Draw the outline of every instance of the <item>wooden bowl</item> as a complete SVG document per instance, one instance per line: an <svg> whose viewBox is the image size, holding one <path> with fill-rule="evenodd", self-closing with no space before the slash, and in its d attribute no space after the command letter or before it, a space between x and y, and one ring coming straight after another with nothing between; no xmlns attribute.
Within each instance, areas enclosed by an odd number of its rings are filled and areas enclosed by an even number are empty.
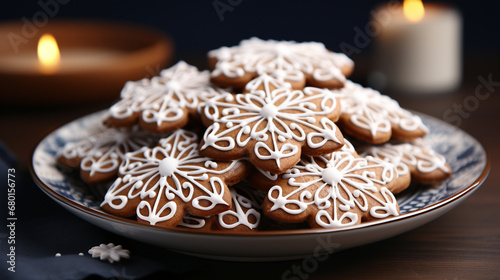
<svg viewBox="0 0 500 280"><path fill-rule="evenodd" d="M44 26L38 27L33 24L18 22L5 23L0 25L0 37L5 39L0 41L0 97L3 104L10 103L35 105L66 104L80 102L89 102L99 100L113 100L119 98L119 94L126 81L135 80L156 75L159 71L167 66L172 57L173 45L168 37L160 32L136 25L89 21L61 21L51 20ZM49 74L41 72L37 56L37 47L39 39L45 33L51 33L55 38L61 51L61 62L65 59L65 53L81 54L82 65L75 63L68 65L61 63L61 67L54 73ZM103 52L102 59L94 57L94 62L88 53L96 53ZM31 60L35 63L24 63L20 60Z"/></svg>

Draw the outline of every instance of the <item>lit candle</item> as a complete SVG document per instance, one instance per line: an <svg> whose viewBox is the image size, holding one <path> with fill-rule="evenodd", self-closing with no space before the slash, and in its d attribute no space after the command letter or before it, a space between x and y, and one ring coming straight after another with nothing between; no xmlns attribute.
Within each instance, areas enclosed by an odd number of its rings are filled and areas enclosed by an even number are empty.
<svg viewBox="0 0 500 280"><path fill-rule="evenodd" d="M392 88L402 91L424 93L446 92L454 89L460 85L461 77L461 17L457 10L445 5L423 3L419 0L405 0L403 5L393 6L385 5L376 10L374 18L378 17L380 12L391 17L382 27L375 39L375 69L369 80L374 87L383 88Z"/></svg>
<svg viewBox="0 0 500 280"><path fill-rule="evenodd" d="M50 34L44 34L40 39L38 44L37 51L38 59L40 63L40 67L42 72L49 74L55 72L59 66L60 62L60 52L56 41L54 37Z"/></svg>
<svg viewBox="0 0 500 280"><path fill-rule="evenodd" d="M26 104L39 106L46 105L54 105L115 99L127 80L138 80L146 76L153 76L166 66L172 54L172 45L170 40L162 34L150 29L131 25L84 21L54 21L38 29L35 34L25 34L25 23L15 22L0 24L0 38L13 38L17 40L0 40L0 97L3 103Z"/></svg>
<svg viewBox="0 0 500 280"><path fill-rule="evenodd" d="M75 47L63 49L59 49L56 38L47 32L41 36L38 42L37 50L36 54L27 52L23 52L12 56L3 57L0 60L0 68L8 69L13 72L25 72L29 71L40 72L48 75L60 72L84 71L90 69L98 69L114 62L123 54L123 51L103 48L79 48Z"/></svg>

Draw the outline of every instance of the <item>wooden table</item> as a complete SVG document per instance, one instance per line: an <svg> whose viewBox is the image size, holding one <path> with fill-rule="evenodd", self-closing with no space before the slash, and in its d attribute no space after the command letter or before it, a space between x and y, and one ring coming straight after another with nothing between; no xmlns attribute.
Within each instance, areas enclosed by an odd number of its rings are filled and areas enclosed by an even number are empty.
<svg viewBox="0 0 500 280"><path fill-rule="evenodd" d="M402 106L453 122L459 122L454 116L460 113L460 128L472 135L481 142L490 156L491 170L489 177L483 185L460 205L441 217L419 228L392 238L372 244L335 253L324 261L319 262L317 269L310 273L297 273L283 279L500 279L500 186L500 169L496 160L500 157L500 132L499 125L500 85L481 88L476 97L476 89L481 86L480 76L487 80L490 74L493 81L500 81L500 75L484 73L473 75L462 88L451 94L424 98L411 98L396 96ZM0 114L0 138L20 160L20 172L26 171L30 160L31 152L39 140L50 131L76 118L107 107L111 101L76 106L46 108L31 108L15 107L4 105ZM183 279L196 279L204 275L216 276L224 279L282 279L285 272L301 265L302 260L266 263L244 263L204 260L206 269L194 275L186 275ZM449 115L443 115L450 109L455 111Z"/></svg>

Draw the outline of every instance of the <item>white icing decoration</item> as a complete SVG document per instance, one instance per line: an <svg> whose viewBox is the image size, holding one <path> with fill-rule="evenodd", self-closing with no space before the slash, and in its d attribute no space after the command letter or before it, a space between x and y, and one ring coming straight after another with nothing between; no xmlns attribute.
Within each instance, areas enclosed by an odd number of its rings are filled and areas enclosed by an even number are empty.
<svg viewBox="0 0 500 280"><path fill-rule="evenodd" d="M381 159L372 157L373 156L365 156L366 161L367 160L368 164L377 166L377 168L381 168L382 170L380 173L381 178L384 183L387 184L397 179L400 173L397 171L397 167L392 163L385 161Z"/></svg>
<svg viewBox="0 0 500 280"><path fill-rule="evenodd" d="M183 220L177 225L179 226L194 229L198 229L203 228L206 224L206 218L198 217L194 216L190 214L186 214L183 218Z"/></svg>
<svg viewBox="0 0 500 280"><path fill-rule="evenodd" d="M326 183L332 186L336 186L339 182L340 183L343 178L343 176L342 174L337 168L333 167L328 167L324 169L321 174L322 176L322 180Z"/></svg>
<svg viewBox="0 0 500 280"><path fill-rule="evenodd" d="M175 158L171 157L166 157L160 161L159 168L159 170L160 176L165 177L169 177L173 176L178 166L179 161Z"/></svg>
<svg viewBox="0 0 500 280"><path fill-rule="evenodd" d="M398 148L388 143L377 147L373 146L363 150L362 155L371 155L376 158L380 158L393 164L396 168L398 175L402 176L409 173L409 169L407 164L402 162L404 156L401 148ZM407 159L409 165L412 159ZM414 162L412 165L416 164Z"/></svg>
<svg viewBox="0 0 500 280"><path fill-rule="evenodd" d="M258 210L261 210L261 204L263 200L263 193L256 190L248 186L239 187L235 186L230 188L233 206L231 209L216 215L216 222L223 228L228 229L232 229L240 225L242 225L250 229L254 229L258 227L261 215ZM183 221L178 226L196 229L202 229L207 223L208 217L198 217L188 214L183 217ZM228 224L224 221L224 217L229 215L234 217L237 221L234 223ZM251 222L249 218L251 216L255 217L255 222Z"/></svg>
<svg viewBox="0 0 500 280"><path fill-rule="evenodd" d="M344 88L337 90L332 90L332 92L342 95L341 104L341 113L351 115L350 119L353 124L362 129L369 131L374 137L379 133L390 133L393 126L397 126L406 131L412 131L421 130L428 133L427 128L419 117L400 107L396 101L387 96L383 95L372 89L363 87L350 81L346 81Z"/></svg>
<svg viewBox="0 0 500 280"><path fill-rule="evenodd" d="M272 77L272 79L259 79L257 78L252 80L246 84L245 89L248 92L253 92L258 90L264 88L264 89L268 87L271 88L280 88L284 87L292 89L292 85L288 82L279 79L271 75L265 74Z"/></svg>
<svg viewBox="0 0 500 280"><path fill-rule="evenodd" d="M210 168L214 169L217 168L217 163L213 161L210 160L205 162L205 166L206 168Z"/></svg>
<svg viewBox="0 0 500 280"><path fill-rule="evenodd" d="M117 119L124 119L130 117L134 114L140 111L141 104L147 96L147 92L146 88L151 86L150 80L146 79L144 79L135 82L131 81L127 82L122 90L121 95L121 100L116 103L110 107L108 111L109 115Z"/></svg>
<svg viewBox="0 0 500 280"><path fill-rule="evenodd" d="M292 41L281 41L269 40L265 41L254 37L247 40L241 41L239 45L231 47L223 47L209 52L209 56L217 58L217 63L211 76L216 76L223 75L231 78L242 77L245 73L268 74L281 81L299 81L304 80L304 73L310 75L315 79L319 81L326 81L335 79L344 82L345 78L341 71L342 67L354 65L353 61L343 54L328 51L322 43L312 42L307 42L299 43Z"/></svg>
<svg viewBox="0 0 500 280"><path fill-rule="evenodd" d="M339 150L341 151L350 153L354 155L357 155L357 153L354 147L351 142L344 138L344 146ZM262 170L258 168L255 169L269 180L273 181L277 180L279 175L278 174L270 173L272 172ZM331 154L327 154L322 157L329 158L330 158Z"/></svg>
<svg viewBox="0 0 500 280"><path fill-rule="evenodd" d="M129 259L130 257L130 251L122 248L121 244L116 246L112 243L108 243L110 244L100 244L99 246L95 246L91 248L88 252L88 253L92 255L92 258L100 258L100 260L105 260L111 263L118 262L123 258Z"/></svg>
<svg viewBox="0 0 500 280"><path fill-rule="evenodd" d="M176 203L173 199L178 198L184 203L189 203L195 208L202 211L207 211L220 204L228 205L223 198L226 188L220 177L238 166L239 161L233 161L226 167L220 170L215 170L219 165L212 160L198 155L198 140L196 134L181 129L176 131L166 138L160 140L160 145L153 148L145 148L127 155L119 170L122 177L117 179L107 192L101 206L108 205L114 209L123 209L130 199L138 198L142 199L137 208L137 216L153 225L157 223L171 219L177 211L183 211L183 206ZM162 197L168 198L168 202L163 205L159 204ZM194 196L195 189L200 190L202 195ZM144 209L148 210L146 216L140 212Z"/></svg>
<svg viewBox="0 0 500 280"><path fill-rule="evenodd" d="M250 198L240 195L237 191L232 188L231 191L233 206L236 210L229 210L224 212L217 215L219 225L227 229L231 229L236 227L240 225L243 225L250 229L254 229L257 228L260 222L260 213L255 209L259 209L260 207L258 203L255 199L255 197L250 196L247 191L246 193ZM224 223L224 217L228 215L232 216L237 219L237 222L230 224ZM251 222L249 218L251 216L255 217L255 222ZM246 213L243 208L247 209Z"/></svg>
<svg viewBox="0 0 500 280"><path fill-rule="evenodd" d="M320 148L328 141L332 141L341 145L341 141L335 135L337 128L333 122L327 118L338 106L336 96L327 90L312 88L306 88L302 91L289 89L291 88L284 86L272 89L277 80L267 75L262 75L251 82L252 88L256 84L262 85L263 89L255 90L245 94L232 95L228 93L205 100L200 104L200 108L206 117L214 121L212 125L208 127L204 135L204 143L201 150L211 147L221 151L227 151L232 150L236 147L242 148L247 146L251 140L255 141L253 153L261 160L272 159L280 166L280 161L285 158L296 155L298 151L296 144L284 143L285 139L292 139L298 142L306 142L310 148ZM320 116L320 122L310 122ZM237 131L236 137L228 136ZM320 102L320 106L316 106L313 102ZM271 143L266 142L270 137ZM314 142L320 138L321 142ZM288 126L284 121L290 122ZM227 123L232 123L228 128ZM306 130L310 131L307 135Z"/></svg>
<svg viewBox="0 0 500 280"><path fill-rule="evenodd" d="M387 166L377 164L373 162L369 164L366 159L355 156L348 152L334 152L327 157L323 156L317 157L303 157L297 165L280 176L288 182L286 186L275 185L268 192L268 199L273 205L269 211L280 209L289 214L297 215L302 213L313 204L318 210L315 216L315 221L319 226L329 228L358 224L362 218L349 210L357 208L375 218L385 217L391 215L395 216L399 215L397 209L397 202L392 193L384 191L387 178L381 175ZM372 205L368 204L368 198L376 202Z"/></svg>
<svg viewBox="0 0 500 280"><path fill-rule="evenodd" d="M198 97L201 95L213 96L218 94L218 90L210 86L210 76L208 71L199 71L196 67L189 65L182 60L170 68L161 71L160 76L154 77L150 80L145 79L138 82L128 82L122 91L121 100L113 105L109 110L110 116L117 119L125 119L131 117L135 114L141 113L143 121L147 123L154 123L158 126L166 122L175 122L186 116L185 110L196 110L198 103Z"/></svg>
<svg viewBox="0 0 500 280"><path fill-rule="evenodd" d="M419 173L430 173L439 170L445 173L449 173L451 172L450 168L446 165L446 159L441 155L437 153L421 139L417 139L412 142L392 145L394 144L387 143L381 146L371 146L364 149L363 154L372 156L394 164L399 175L404 175L409 173L409 167L414 167Z"/></svg>
<svg viewBox="0 0 500 280"><path fill-rule="evenodd" d="M342 146L341 151L348 152L353 153L351 154L356 154L356 151L354 147L350 141L344 138L344 146Z"/></svg>
<svg viewBox="0 0 500 280"><path fill-rule="evenodd" d="M118 169L119 165L125 157L126 153L140 149L141 147L150 145L157 139L148 133L141 131L136 125L129 130L126 129L102 128L97 130L86 138L77 142L68 142L60 152L59 156L70 159L75 158L82 158L80 168L85 171L88 171L91 177L97 173L107 173Z"/></svg>

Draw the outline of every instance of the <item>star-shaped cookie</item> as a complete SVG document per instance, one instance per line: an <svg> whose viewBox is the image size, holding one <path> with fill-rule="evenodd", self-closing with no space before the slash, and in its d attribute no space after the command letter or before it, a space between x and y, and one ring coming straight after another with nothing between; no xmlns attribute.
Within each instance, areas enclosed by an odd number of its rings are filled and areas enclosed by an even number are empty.
<svg viewBox="0 0 500 280"><path fill-rule="evenodd" d="M263 40L255 37L241 41L239 45L231 47L223 47L209 52L209 62L213 70L212 74L212 81L219 86L241 89L251 80L259 75L268 74L282 81L290 82L295 89L302 89L305 85L323 88L340 88L353 70L355 64L346 55L327 50L322 43L312 42L306 42Z"/></svg>
<svg viewBox="0 0 500 280"><path fill-rule="evenodd" d="M362 154L372 156L394 164L397 168L398 176L411 176L411 180L421 183L433 183L438 182L450 177L452 173L451 168L447 162L445 157L438 153L424 140L419 138L413 141L405 143L387 143L381 146L366 146L361 148Z"/></svg>
<svg viewBox="0 0 500 280"><path fill-rule="evenodd" d="M348 152L340 151L324 156L312 157L304 156L298 164L286 172L273 178L268 178L267 182L263 182L264 187L269 187L268 193L263 205L263 210L265 215L279 222L296 223L307 221L311 227L334 228L359 224L363 221L378 219L399 215L399 206L394 196L390 191L391 185L396 184L397 176L387 176L387 174L395 174L395 172L388 172L389 165L370 162L364 158L356 156Z"/></svg>
<svg viewBox="0 0 500 280"><path fill-rule="evenodd" d="M127 154L119 170L119 176L107 192L101 206L104 211L123 217L136 217L139 222L162 227L173 227L180 223L187 213L201 217L211 216L229 210L232 204L230 191L227 187L242 180L249 171L249 165L243 161L218 161L198 155L198 146L199 140L196 134L181 129L174 132L169 136L160 140L160 144L153 148L144 148L138 151Z"/></svg>
<svg viewBox="0 0 500 280"><path fill-rule="evenodd" d="M427 127L422 122L421 118L407 110L403 109L396 101L372 89L363 87L348 80L343 88L338 90L332 90L332 92L342 95L341 102L341 115L339 121L339 125L345 133L368 143L377 144L386 142L392 138L403 140L412 140L426 135L428 131Z"/></svg>
<svg viewBox="0 0 500 280"><path fill-rule="evenodd" d="M199 100L199 96L204 95L212 96L218 94L218 89L213 87L210 82L210 75L208 71L200 71L195 67L181 61L170 68L161 71L160 75L151 79L144 79L140 81L127 83L121 93L121 99L108 109L109 116L105 122L106 126L116 127L130 126L139 122L142 128L147 131L158 133L164 133L173 131L186 125L190 119L199 119L197 112L197 108Z"/></svg>
<svg viewBox="0 0 500 280"><path fill-rule="evenodd" d="M302 153L308 155L322 155L341 148L344 142L342 134L334 123L339 117L340 107L336 96L326 89L307 87L302 90L293 90L288 83L280 82L268 75L264 74L250 82L246 92L241 94L232 94L228 93L211 98L204 99L200 106L202 119L207 128L200 145L200 154L220 160L227 160L248 157L251 162L260 169L278 174L284 172L295 165L299 160Z"/></svg>
<svg viewBox="0 0 500 280"><path fill-rule="evenodd" d="M101 183L114 180L116 178L120 164L124 159L126 153L134 151L146 146L154 145L159 140L157 136L140 130L138 126L134 126L131 128L111 128L97 127L93 129L89 129L89 133L86 138L78 141L66 143L59 152L56 158L58 163L74 169L80 169L80 174L83 181L92 184Z"/></svg>

